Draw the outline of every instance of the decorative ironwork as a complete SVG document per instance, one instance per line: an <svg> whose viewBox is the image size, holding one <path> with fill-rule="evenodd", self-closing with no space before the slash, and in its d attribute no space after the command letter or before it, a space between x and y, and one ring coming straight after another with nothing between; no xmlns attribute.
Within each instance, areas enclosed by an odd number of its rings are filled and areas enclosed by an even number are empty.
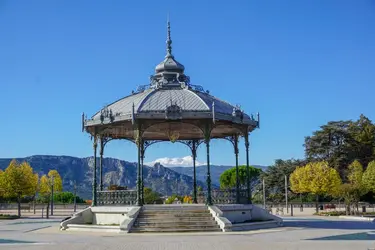
<svg viewBox="0 0 375 250"><path fill-rule="evenodd" d="M140 85L139 87L138 85L136 92L139 93L145 91L147 88L148 90L149 85Z"/></svg>
<svg viewBox="0 0 375 250"><path fill-rule="evenodd" d="M190 84L188 85L193 88L193 90L201 92L204 92L204 88L200 85L196 85Z"/></svg>
<svg viewBox="0 0 375 250"><path fill-rule="evenodd" d="M241 120L242 123L244 116L243 112L244 113L240 108L241 107L237 106L233 108L232 115L234 117L239 117Z"/></svg>
<svg viewBox="0 0 375 250"><path fill-rule="evenodd" d="M111 123L114 121L114 117L113 113L111 109L108 109L107 105L106 107L101 110L100 113L100 119L102 124L106 118L110 118L109 119Z"/></svg>
<svg viewBox="0 0 375 250"><path fill-rule="evenodd" d="M82 115L82 119L81 117L82 121L82 133L84 131L85 123L85 119L84 115L85 115L83 111Z"/></svg>
<svg viewBox="0 0 375 250"><path fill-rule="evenodd" d="M212 190L211 195L212 202L215 204L248 204L247 194L246 196L247 191L245 189L241 189L239 193L240 195L238 201L237 198L237 193L235 189L229 189L223 190L217 189L219 190ZM204 203L207 199L208 195L207 191L203 191L198 193L198 203Z"/></svg>
<svg viewBox="0 0 375 250"><path fill-rule="evenodd" d="M165 118L171 120L177 120L182 119L182 110L180 106L179 106L175 103L176 104L172 104L166 108L165 113Z"/></svg>
<svg viewBox="0 0 375 250"><path fill-rule="evenodd" d="M108 205L136 205L137 203L137 191L135 190L117 190L113 191L98 191L97 201L97 205L107 206Z"/></svg>
<svg viewBox="0 0 375 250"><path fill-rule="evenodd" d="M174 130L170 131L172 130L168 130L167 135L169 139L172 143L176 142L179 138L180 134L179 131Z"/></svg>

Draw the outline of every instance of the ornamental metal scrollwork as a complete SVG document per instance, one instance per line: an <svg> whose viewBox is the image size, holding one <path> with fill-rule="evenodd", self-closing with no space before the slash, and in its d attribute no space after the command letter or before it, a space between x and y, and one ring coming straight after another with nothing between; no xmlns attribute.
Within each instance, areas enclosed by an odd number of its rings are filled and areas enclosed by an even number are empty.
<svg viewBox="0 0 375 250"><path fill-rule="evenodd" d="M100 112L100 117L101 123L103 123L105 119L105 118L109 118L111 123L112 122L114 121L114 117L115 117L113 114L112 110L107 107L103 108Z"/></svg>
<svg viewBox="0 0 375 250"><path fill-rule="evenodd" d="M165 118L171 120L177 120L182 119L182 111L181 107L176 104L172 104L166 108L165 113Z"/></svg>
<svg viewBox="0 0 375 250"><path fill-rule="evenodd" d="M240 121L243 121L244 115L243 116L243 111L237 106L233 108L232 116L234 117L238 117L242 120Z"/></svg>
<svg viewBox="0 0 375 250"><path fill-rule="evenodd" d="M202 86L198 85L194 85L190 84L191 87L196 91L200 92L204 92L204 88Z"/></svg>

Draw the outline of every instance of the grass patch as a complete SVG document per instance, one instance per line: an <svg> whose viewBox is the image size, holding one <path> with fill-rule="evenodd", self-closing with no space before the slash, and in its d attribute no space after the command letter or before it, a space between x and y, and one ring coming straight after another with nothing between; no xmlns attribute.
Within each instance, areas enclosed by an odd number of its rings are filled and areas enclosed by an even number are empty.
<svg viewBox="0 0 375 250"><path fill-rule="evenodd" d="M0 220L7 220L18 219L19 217L20 216L14 215L4 214L0 214Z"/></svg>

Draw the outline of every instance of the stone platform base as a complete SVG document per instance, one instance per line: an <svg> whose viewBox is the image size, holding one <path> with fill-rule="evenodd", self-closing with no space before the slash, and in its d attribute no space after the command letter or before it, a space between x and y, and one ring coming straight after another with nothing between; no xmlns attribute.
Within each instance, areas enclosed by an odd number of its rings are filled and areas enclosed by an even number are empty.
<svg viewBox="0 0 375 250"><path fill-rule="evenodd" d="M120 233L126 233L131 232L135 233L146 232L171 232L220 231L224 232L233 231L243 231L279 227L283 225L283 221L281 218L271 214L262 208L255 205L242 205L238 204L205 206L200 204L178 204L173 205L148 205L143 207L133 206L112 206L90 207L74 214L71 218L64 220L60 225L60 230L79 231L94 231Z"/></svg>

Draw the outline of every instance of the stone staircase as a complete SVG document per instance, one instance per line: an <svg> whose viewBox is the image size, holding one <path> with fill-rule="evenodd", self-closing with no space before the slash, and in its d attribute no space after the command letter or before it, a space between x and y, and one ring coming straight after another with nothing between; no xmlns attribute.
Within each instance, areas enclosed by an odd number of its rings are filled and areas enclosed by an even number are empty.
<svg viewBox="0 0 375 250"><path fill-rule="evenodd" d="M222 231L216 222L206 206L193 204L189 205L144 205L130 231L130 233L165 232L220 232Z"/></svg>

